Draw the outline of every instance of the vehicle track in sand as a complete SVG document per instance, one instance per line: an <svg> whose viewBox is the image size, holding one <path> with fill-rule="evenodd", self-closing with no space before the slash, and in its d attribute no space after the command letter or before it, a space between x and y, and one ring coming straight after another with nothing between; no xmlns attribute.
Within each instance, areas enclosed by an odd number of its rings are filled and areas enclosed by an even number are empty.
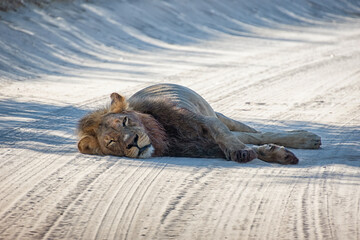
<svg viewBox="0 0 360 240"><path fill-rule="evenodd" d="M360 111L360 55L359 4L355 1L339 1L322 0L316 3L305 1L280 5L280 1L269 3L233 1L199 1L192 5L174 2L123 2L113 1L111 6L98 2L52 3L51 7L20 9L22 18L15 12L1 13L0 30L9 33L0 37L0 69L1 73L0 108L0 239L316 239L360 239ZM127 96L148 85L164 82L181 84L192 88L209 101L215 110L247 123L262 131L308 129L322 136L323 145L321 150L294 150L301 162L295 166L274 165L255 160L247 164L240 164L219 159L163 158L137 160L108 156L104 157L82 155L77 152L75 131L77 120L88 111L105 104L111 92L117 91Z"/></svg>

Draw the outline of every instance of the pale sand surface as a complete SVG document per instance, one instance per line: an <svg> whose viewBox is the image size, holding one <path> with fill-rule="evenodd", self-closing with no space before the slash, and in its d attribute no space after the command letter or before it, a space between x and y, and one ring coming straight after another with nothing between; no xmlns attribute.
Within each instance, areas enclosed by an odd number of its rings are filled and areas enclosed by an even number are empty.
<svg viewBox="0 0 360 240"><path fill-rule="evenodd" d="M202 1L93 1L61 1L40 7L29 5L14 12L0 12L0 239L360 239L360 1L303 0L295 1ZM82 155L77 152L75 131L77 120L90 110L107 103L111 92L116 91L128 96L146 86L165 82L181 84L192 88L208 100L215 110L248 124L262 131L303 129L312 131L322 137L323 147L319 150L293 150L300 160L297 166L283 166L255 160L244 165L219 159L161 158L138 160L108 156L104 157Z"/></svg>

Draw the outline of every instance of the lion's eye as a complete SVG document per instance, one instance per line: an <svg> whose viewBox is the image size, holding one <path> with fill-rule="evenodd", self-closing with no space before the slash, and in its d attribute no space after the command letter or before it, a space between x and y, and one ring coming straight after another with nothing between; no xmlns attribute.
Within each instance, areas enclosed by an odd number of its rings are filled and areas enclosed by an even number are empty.
<svg viewBox="0 0 360 240"><path fill-rule="evenodd" d="M116 142L112 139L108 141L107 146L108 147L115 143Z"/></svg>
<svg viewBox="0 0 360 240"><path fill-rule="evenodd" d="M123 127L127 126L128 124L128 118L126 117L124 117L122 125L123 125Z"/></svg>

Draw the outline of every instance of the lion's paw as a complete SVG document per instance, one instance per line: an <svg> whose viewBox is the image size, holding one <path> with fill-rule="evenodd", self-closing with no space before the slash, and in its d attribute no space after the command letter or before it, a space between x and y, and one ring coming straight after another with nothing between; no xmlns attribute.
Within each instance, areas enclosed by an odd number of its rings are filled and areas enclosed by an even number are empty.
<svg viewBox="0 0 360 240"><path fill-rule="evenodd" d="M276 145L274 144L265 144L267 145L262 145L257 148L258 158L264 161L269 162L284 164L297 164L299 161L297 157L290 151L285 148L286 147Z"/></svg>
<svg viewBox="0 0 360 240"><path fill-rule="evenodd" d="M316 149L320 148L321 144L321 137L311 132L303 130L296 130L294 131L288 131L289 137L290 137L287 142L287 143L291 143L294 145L292 146L288 146L291 147L303 149Z"/></svg>
<svg viewBox="0 0 360 240"><path fill-rule="evenodd" d="M255 151L251 149L242 149L240 150L226 150L224 151L227 159L233 161L241 163L245 163L257 158L257 155Z"/></svg>

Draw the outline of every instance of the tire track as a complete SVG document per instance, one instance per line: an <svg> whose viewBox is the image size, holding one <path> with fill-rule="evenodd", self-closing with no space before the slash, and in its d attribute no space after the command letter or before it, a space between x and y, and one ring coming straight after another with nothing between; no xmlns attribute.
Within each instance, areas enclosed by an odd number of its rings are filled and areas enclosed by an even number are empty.
<svg viewBox="0 0 360 240"><path fill-rule="evenodd" d="M207 167L203 169L195 167L190 172L194 174L187 173L174 193L174 195L170 195L167 200L166 208L162 210L161 216L160 223L155 234L156 238L172 238L181 237L191 221L191 212L190 206L197 206L202 199L201 193L203 192L198 190L205 187L201 182L203 179L208 177L208 175L212 170L212 168ZM184 219L184 216L189 216L190 219Z"/></svg>
<svg viewBox="0 0 360 240"><path fill-rule="evenodd" d="M9 231L16 226L18 226L25 231L20 234L32 238L39 238L43 237L45 233L58 218L63 214L67 206L82 192L79 190L83 190L87 187L86 182L88 179L84 175L85 179L79 179L78 174L81 166L79 166L74 169L62 174L67 168L63 167L59 169L48 177L42 180L36 185L17 202L15 202L11 209L1 216L3 231L0 232L1 235L6 235L5 231ZM53 199L53 195L56 194L58 188L62 189L66 189L70 188L64 192L70 192L61 199ZM43 214L39 209L46 206L53 210L44 220ZM90 171L89 175L92 182L94 178L92 175L91 169L96 170L96 166L87 166L85 172ZM27 227L31 226L31 231L24 229L22 223L24 221L29 221L29 220L33 222ZM78 179L77 184L72 188L74 184L74 179ZM65 165L70 166L72 162L70 162ZM99 175L95 171L95 176ZM36 204L36 208L33 208L34 204ZM38 219L37 221L33 221L33 219Z"/></svg>
<svg viewBox="0 0 360 240"><path fill-rule="evenodd" d="M322 231L322 235L325 236L325 239L335 239L334 229L334 225L331 218L330 209L331 207L329 195L331 196L333 191L333 190L332 186L328 183L327 179L330 179L331 174L333 169L331 168L328 174L327 170L323 175L322 178L324 179L322 183L322 188L318 191L321 191L326 194L324 194L324 198L325 210L323 210L323 215L322 213L321 219L323 219L323 225L327 225L327 229L326 229Z"/></svg>
<svg viewBox="0 0 360 240"><path fill-rule="evenodd" d="M97 230L96 226L100 224L107 224L107 222L103 220L103 214L109 214L109 208L108 208L117 192L117 184L123 180L121 176L126 173L129 169L139 164L124 159L120 159L117 161L111 161L111 157L105 157L104 163L110 162L112 164L106 165L106 171L100 174L99 177L88 186L87 191L84 191L71 205L63 215L65 215L53 226L51 231L48 231L47 238L56 239L70 239L79 238L79 236L84 239L95 239L95 234ZM74 222L78 223L76 225L70 224Z"/></svg>
<svg viewBox="0 0 360 240"><path fill-rule="evenodd" d="M281 235L285 233L287 234L293 229L289 229L289 228L288 224L293 221L293 217L291 213L290 215L289 212L292 212L295 208L293 204L295 197L294 197L298 183L294 180L288 183L290 184L289 189L291 190L286 193L286 199L283 205L281 213L279 219L280 224L277 224L276 229L276 231L274 231L274 235L271 239L285 239L285 237Z"/></svg>
<svg viewBox="0 0 360 240"><path fill-rule="evenodd" d="M129 227L129 222L132 216L133 205L136 198L142 188L141 184L152 174L152 170L148 168L144 167L145 168L140 168L135 171L134 174L129 177L129 179L124 186L125 194L126 197L122 198L121 202L116 208L116 213L113 218L111 224L110 230L107 234L107 239L125 239L125 235ZM141 176L138 179L137 175Z"/></svg>
<svg viewBox="0 0 360 240"><path fill-rule="evenodd" d="M213 166L204 166L200 167L195 165L185 172L180 171L180 176L183 175L181 179L172 193L166 200L166 204L161 213L161 224L157 229L157 235L161 238L172 238L178 236L186 236L186 228L191 226L191 224L196 216L191 213L193 212L204 199L204 191L200 191L206 188L208 176L213 170Z"/></svg>
<svg viewBox="0 0 360 240"><path fill-rule="evenodd" d="M308 204L307 200L309 195L309 189L311 181L311 179L310 179L306 182L306 186L302 189L301 193L301 197L299 199L300 205L297 210L296 212L294 224L294 230L295 230L293 234L294 239L309 239L309 235L310 223L308 223L307 219L308 213L307 215Z"/></svg>
<svg viewBox="0 0 360 240"><path fill-rule="evenodd" d="M320 1L314 8L312 4L290 3L280 8L278 4L227 2L200 2L189 4L167 2L151 3L141 2L114 2L110 7L99 2L67 3L69 8L65 16L57 4L54 8L30 10L36 12L36 17L21 9L24 17L16 19L16 12L5 16L7 32L11 25L24 35L12 33L10 40L12 49L21 50L15 43L16 37L22 37L44 56L18 51L15 59L8 55L10 64L17 66L19 61L33 63L33 58L37 63L5 74L7 79L26 73L33 75L41 74L39 82L49 78L46 84L65 78L76 83L60 85L59 90L83 84L83 88L56 98L42 93L44 102L67 98L76 93L87 101L65 100L76 102L73 107L62 107L56 110L48 109L48 119L25 123L13 129L1 129L0 167L0 239L157 239L161 238L194 239L291 239L323 239L360 239L359 224L359 192L358 152L354 150L358 139L358 116L354 97L358 74L357 61L360 57L358 49L359 30L347 28L357 26L356 11L360 10L345 0L335 4L330 1ZM235 118L252 120L257 117L278 120L294 119L326 124L311 126L326 137L324 149L318 152L297 151L306 160L293 168L252 163L242 166L219 160L208 160L204 163L197 159L151 159L144 161L110 157L93 157L75 154L75 139L72 135L77 120L88 109L108 100L108 95L90 99L92 95L100 96L109 85L119 86L126 95L152 83L164 81L186 85L196 90L213 104L215 109ZM24 93L23 99L34 99L35 93L6 86L10 91L3 95L15 98ZM38 28L46 28L49 38L44 46ZM243 107L235 106L233 101L251 103ZM342 24L329 21L341 19L352 22ZM14 54L7 44L3 49L7 54ZM323 112L324 108L333 109L334 115ZM322 76L330 80L316 79L308 76ZM350 17L342 11L350 8ZM126 87L121 84L135 80ZM20 84L28 85L28 78ZM328 101L331 105L314 101ZM30 81L38 87L42 84Z"/></svg>
<svg viewBox="0 0 360 240"><path fill-rule="evenodd" d="M137 182L140 178L132 182L132 178L136 175L142 176L145 170L139 166L134 169L132 169L130 175L129 172L121 183L109 206L103 219L98 226L95 236L96 239L98 239L102 236L109 239L113 239L115 236L115 230L119 223L122 219L124 209L129 202L128 197L133 187Z"/></svg>
<svg viewBox="0 0 360 240"><path fill-rule="evenodd" d="M293 193L293 190L295 186L294 182L291 178L296 170L291 167L287 168L282 168L278 169L278 167L269 169L271 171L265 175L266 183L266 191L264 192L265 202L266 203L260 211L260 214L262 210L262 212L259 224L261 230L262 228L263 230L259 232L259 228L255 230L258 231L259 238L268 239L280 239L278 235L279 231L279 226L282 226L287 223L282 220L285 209L288 209L288 202L290 197Z"/></svg>
<svg viewBox="0 0 360 240"><path fill-rule="evenodd" d="M39 231L42 233L41 238L50 239L64 239L71 230L72 224L76 215L81 213L77 213L77 210L84 200L86 194L93 191L92 188L93 184L97 181L100 176L105 175L110 171L115 163L113 162L103 162L89 173L82 178L77 184L73 191L66 195L61 201L57 203L55 208L58 212L53 213L48 215L46 221L47 225L42 227L42 231Z"/></svg>
<svg viewBox="0 0 360 240"><path fill-rule="evenodd" d="M257 239L266 237L267 232L263 230L267 228L273 223L277 220L273 220L270 222L266 219L272 219L273 215L270 210L270 213L265 215L265 213L269 207L270 203L268 195L272 188L270 183L264 179L264 181L259 183L255 192L261 193L254 196L253 209L251 213L252 217L249 217L249 225L248 232L245 238L253 239ZM278 172L278 169L271 169L270 175L275 175L274 172ZM266 172L266 170L262 172L266 176ZM276 206L271 205L272 210ZM264 229L260 232L259 229Z"/></svg>
<svg viewBox="0 0 360 240"><path fill-rule="evenodd" d="M227 231L231 222L237 219L238 215L240 219L236 221L239 222L239 229L245 233L240 235L240 236L245 238L249 235L247 233L249 220L248 219L248 215L243 217L243 214L241 213L253 208L254 201L252 201L252 197L250 193L254 187L254 184L256 184L256 179L259 173L256 169L254 172L248 173L241 171L237 174L240 178L235 178L238 182L238 186L235 188L238 190L237 195L233 197L226 195L222 197L226 197L225 201L217 201L221 203L226 203L220 205L221 209L219 210L221 213L217 220L214 224L214 228L212 230L212 235L219 239L223 235L223 231ZM231 184L228 188L227 192L231 192ZM233 199L238 199L234 202ZM242 199L242 201L239 200Z"/></svg>
<svg viewBox="0 0 360 240"><path fill-rule="evenodd" d="M40 176L45 178L49 173L47 172L52 170L53 165L58 163L58 159L55 159L50 155L43 157L41 161L32 161L23 166L19 164L19 167L14 169L12 174L6 178L1 182L3 183L1 187L2 191L7 195L3 196L7 198L12 195L13 195L16 190L20 187L20 183L25 183L31 182L35 180ZM0 200L3 202L4 198L1 198ZM32 156L36 157L36 153ZM64 166L63 164L60 168ZM19 193L18 191L16 195Z"/></svg>
<svg viewBox="0 0 360 240"><path fill-rule="evenodd" d="M96 169L96 171L92 172L85 176L85 178L79 181L74 190L73 190L57 203L55 209L52 213L47 215L45 224L40 224L38 232L40 233L34 238L46 238L47 234L54 229L57 224L61 221L72 206L81 195L99 176L107 171L108 167L102 168L100 164L100 168ZM65 226L70 224L70 222L61 226L62 230ZM68 221L72 221L72 216L68 217ZM105 166L108 164L106 162Z"/></svg>
<svg viewBox="0 0 360 240"><path fill-rule="evenodd" d="M125 239L134 239L137 236L132 237L131 234L132 234L131 230L132 226L134 223L135 216L137 216L139 211L140 206L145 198L145 196L149 191L150 187L152 187L155 181L163 171L165 169L166 165L166 164L162 166L161 166L157 173L152 178L146 186L144 191L143 192L143 193L139 199L133 214L129 223L129 225L126 232ZM129 238L129 233L131 237ZM134 232L137 233L137 231Z"/></svg>
<svg viewBox="0 0 360 240"><path fill-rule="evenodd" d="M360 217L357 217L356 220L356 239L359 239L360 237ZM357 210L355 214L355 216L360 216L360 193L358 193L357 202L356 201L357 205L356 203L357 207Z"/></svg>
<svg viewBox="0 0 360 240"><path fill-rule="evenodd" d="M133 222L135 213L138 211L139 205L141 203L139 200L143 199L144 195L146 192L149 186L148 184L151 184L162 171L165 166L164 166L159 169L156 167L144 167L144 173L146 174L141 174L142 177L137 179L133 184L129 190L127 197L128 198L125 202L121 204L116 215L122 216L114 220L118 220L113 222L114 229L112 238L119 239L128 239L127 237L131 232L131 226ZM138 170L134 175L130 177L136 177Z"/></svg>
<svg viewBox="0 0 360 240"><path fill-rule="evenodd" d="M109 176L104 175L102 179L93 187L96 189L102 189L106 188L106 190L97 197L95 202L97 202L95 206L91 207L93 208L90 214L87 215L89 216L82 221L87 222L94 222L93 226L89 227L85 225L81 232L81 236L84 236L85 239L99 239L99 230L102 224L106 223L105 219L107 219L110 212L111 207L114 203L116 196L119 194L121 187L119 189L118 186L122 186L127 179L116 177L114 177L120 175L125 174L132 168L135 163L131 164L128 164L123 168L116 167L111 173L113 177L109 178ZM109 199L105 202L100 200L102 199ZM107 184L107 181L111 181L111 184ZM89 211L87 207L84 211ZM136 169L132 171L136 171L137 167Z"/></svg>

